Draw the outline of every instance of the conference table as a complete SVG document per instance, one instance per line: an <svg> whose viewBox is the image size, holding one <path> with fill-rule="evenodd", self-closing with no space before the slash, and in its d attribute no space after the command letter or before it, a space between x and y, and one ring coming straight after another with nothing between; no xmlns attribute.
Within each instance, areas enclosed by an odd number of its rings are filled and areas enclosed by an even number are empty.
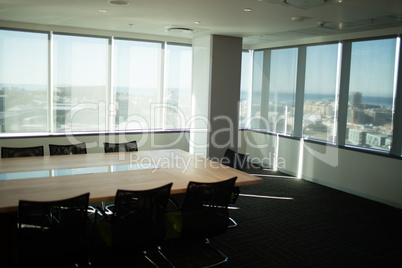
<svg viewBox="0 0 402 268"><path fill-rule="evenodd" d="M59 200L90 192L90 204L105 201L114 201L117 189L132 190L143 190L155 188L172 182L171 195L185 193L189 181L206 182L216 182L236 177L236 186L241 186L262 183L261 179L211 160L181 150L176 149L172 150L156 150L132 152L102 153L71 155L9 158L0 159L0 213L15 212L18 208L18 200L46 201Z"/></svg>

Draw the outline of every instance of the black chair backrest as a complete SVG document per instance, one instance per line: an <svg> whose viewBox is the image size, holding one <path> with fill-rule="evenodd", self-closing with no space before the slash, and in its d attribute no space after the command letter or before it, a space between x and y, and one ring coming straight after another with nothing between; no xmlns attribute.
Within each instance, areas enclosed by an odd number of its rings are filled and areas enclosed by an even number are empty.
<svg viewBox="0 0 402 268"><path fill-rule="evenodd" d="M117 190L115 202L111 223L112 229L112 247L133 248L141 248L158 245L165 238L165 211L170 193L172 183L153 189L140 191Z"/></svg>
<svg viewBox="0 0 402 268"><path fill-rule="evenodd" d="M86 144L87 143L83 142L78 144L64 145L59 145L49 144L49 151L50 155L62 155L81 154L87 154Z"/></svg>
<svg viewBox="0 0 402 268"><path fill-rule="evenodd" d="M130 141L132 142L122 143L112 143L104 142L104 149L105 153L118 152L129 152L138 151L137 142L135 141Z"/></svg>
<svg viewBox="0 0 402 268"><path fill-rule="evenodd" d="M18 243L20 263L42 264L47 263L62 263L65 261L80 257L85 258L86 250L85 236L87 219L87 210L89 199L89 193L62 200L41 202L20 200L18 211Z"/></svg>
<svg viewBox="0 0 402 268"><path fill-rule="evenodd" d="M228 226L229 220L228 206L237 176L228 180L212 183L189 182L189 183L183 204L182 211L182 236L195 238L196 237L201 237L205 238L214 236L225 232Z"/></svg>
<svg viewBox="0 0 402 268"><path fill-rule="evenodd" d="M43 146L37 146L33 147L2 147L1 150L1 157L4 158L22 157L39 156L44 156L44 150Z"/></svg>
<svg viewBox="0 0 402 268"><path fill-rule="evenodd" d="M248 156L247 154L242 154L234 151L230 149L228 149L225 152L223 160L222 158L222 163L226 165L239 170L243 170L243 169L246 164L246 163Z"/></svg>

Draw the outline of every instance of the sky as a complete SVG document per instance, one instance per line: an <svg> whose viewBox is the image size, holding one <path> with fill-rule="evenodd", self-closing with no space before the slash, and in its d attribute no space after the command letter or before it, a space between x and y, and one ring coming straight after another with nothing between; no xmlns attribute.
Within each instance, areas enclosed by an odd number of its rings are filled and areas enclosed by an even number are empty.
<svg viewBox="0 0 402 268"><path fill-rule="evenodd" d="M63 35L53 35L54 49L53 54L54 84L59 85L88 86L108 86L109 38L92 38ZM49 60L48 45L48 35L44 33L35 33L0 30L0 84L7 84L46 85L48 81L48 64ZM362 92L363 96L392 96L394 88L394 70L397 38L353 42L351 67L350 92ZM160 51L161 43L152 43L136 41L114 40L117 50L113 53L116 67L114 85L120 87L133 85L137 88L157 89L163 81L159 81L160 73L162 66ZM335 89L336 80L338 44L307 47L307 61L306 93L322 93L331 94ZM270 86L278 92L294 92L295 82L295 71L293 67L297 62L297 48L292 48L272 50L272 62ZM191 75L184 75L176 81L170 80L170 86L191 85ZM173 65L171 60L169 68L173 70L179 69ZM258 63L254 65L254 72L262 71L257 69ZM254 55L263 54L257 51ZM178 76L172 71L172 76Z"/></svg>
<svg viewBox="0 0 402 268"><path fill-rule="evenodd" d="M350 77L349 92L359 91L365 96L393 97L394 85L395 56L398 49L398 43L397 38L391 38L389 39L384 39L365 41L357 41L352 43L352 55L350 71ZM305 94L333 94L335 98L336 91L338 64L342 63L338 60L338 44L307 46L306 63L305 90ZM286 48L284 49L272 49L271 55L270 78L269 76L270 90L281 93L294 93L296 85L297 48ZM253 88L254 92L260 92L263 78L263 63L264 51L255 51L254 55L254 80Z"/></svg>
<svg viewBox="0 0 402 268"><path fill-rule="evenodd" d="M88 37L53 34L53 57L52 61L53 79L55 85L92 86L109 86L109 38L103 38ZM36 33L0 30L0 84L31 85L47 85L49 79L48 75L49 51L48 33ZM164 50L161 50L163 43L157 42L146 42L122 40L114 39L114 46L113 57L115 67L113 71L115 78L113 82L116 87L134 87L140 89L159 89L163 83L160 79L163 66L162 54ZM169 79L169 85L173 87L191 86L191 46L180 55L175 55L177 59L169 62L169 68L173 70L170 74L178 79ZM184 64L188 68L180 70L180 64ZM178 50L177 46L171 45L172 51ZM183 72L180 77L177 72Z"/></svg>

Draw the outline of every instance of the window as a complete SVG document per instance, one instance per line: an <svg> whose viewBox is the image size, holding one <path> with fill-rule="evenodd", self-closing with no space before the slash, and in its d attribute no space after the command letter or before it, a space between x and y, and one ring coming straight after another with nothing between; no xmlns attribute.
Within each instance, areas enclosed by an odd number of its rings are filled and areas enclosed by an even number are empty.
<svg viewBox="0 0 402 268"><path fill-rule="evenodd" d="M397 38L388 39L353 42L352 47L349 92L348 112L347 123L346 144L362 147L385 151L389 151L392 144L394 90L395 57L397 46Z"/></svg>
<svg viewBox="0 0 402 268"><path fill-rule="evenodd" d="M114 57L115 57L113 69L114 77L113 81L117 113L116 116L116 129L119 130L162 128L161 123L160 111L161 107L155 107L162 102L162 81L161 77L162 67L162 43L158 43L126 40L115 40L114 45Z"/></svg>
<svg viewBox="0 0 402 268"><path fill-rule="evenodd" d="M191 100L192 62L192 47L190 46L167 44L166 47L167 51L166 66L165 99L166 106L164 110L165 111L164 118L164 128L166 129L185 128L191 114L191 106L192 98Z"/></svg>
<svg viewBox="0 0 402 268"><path fill-rule="evenodd" d="M323 140L331 142L335 142L336 137L337 117L337 101L338 95L337 91L338 51L338 44L332 44L328 45L314 46L307 47L306 58L305 86L304 97L303 126L303 137Z"/></svg>
<svg viewBox="0 0 402 268"><path fill-rule="evenodd" d="M48 34L0 30L0 128L0 132L12 133L43 132L48 131L48 62Z"/></svg>
<svg viewBox="0 0 402 268"><path fill-rule="evenodd" d="M297 48L291 48L285 49L272 50L271 55L271 62L269 80L269 97L268 114L269 130L278 133L289 134L293 134L294 119L296 86L297 70L297 58L298 53Z"/></svg>
<svg viewBox="0 0 402 268"><path fill-rule="evenodd" d="M192 49L191 45L172 44L161 42L128 40L109 37L81 36L74 35L4 30L0 30L0 133L5 133L1 136L15 135L40 132L47 133L97 132L186 128L191 113Z"/></svg>
<svg viewBox="0 0 402 268"><path fill-rule="evenodd" d="M243 128L246 127L249 116L249 108L251 88L251 84L252 66L251 67L252 59L252 51L242 51L241 82L240 92L239 115L239 128Z"/></svg>
<svg viewBox="0 0 402 268"><path fill-rule="evenodd" d="M397 88L402 77L398 77L400 62L400 37L358 41L348 41L341 43L301 46L294 48L279 48L254 51L252 59L252 92L247 99L251 102L249 107L250 113L241 113L247 116L240 119L248 123L240 126L252 129L265 131L336 144L364 148L376 151L397 154L401 153L401 137L393 136L394 126L394 118L400 118L400 114L395 115L395 106L401 105L395 97ZM247 103L246 95L244 89L241 102Z"/></svg>
<svg viewBox="0 0 402 268"><path fill-rule="evenodd" d="M53 112L54 132L93 131L103 131L107 129L108 89L108 68L109 64L108 59L108 39L65 35L53 35L53 42L54 53L53 60L54 81L53 86Z"/></svg>

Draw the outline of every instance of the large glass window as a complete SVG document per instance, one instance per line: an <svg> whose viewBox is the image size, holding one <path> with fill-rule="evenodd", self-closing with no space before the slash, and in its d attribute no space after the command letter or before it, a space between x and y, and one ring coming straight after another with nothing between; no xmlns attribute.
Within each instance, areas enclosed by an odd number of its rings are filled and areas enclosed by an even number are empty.
<svg viewBox="0 0 402 268"><path fill-rule="evenodd" d="M107 129L108 109L108 93L109 75L108 39L65 35L53 35L53 47L54 51L53 62L53 119L55 132L88 131L103 131Z"/></svg>
<svg viewBox="0 0 402 268"><path fill-rule="evenodd" d="M116 106L116 121L115 126L117 130L148 129L152 129L162 128L161 114L162 92L162 81L161 77L162 67L162 43L158 43L127 40L114 40L114 62L113 69L114 77L113 81Z"/></svg>
<svg viewBox="0 0 402 268"><path fill-rule="evenodd" d="M293 134L294 119L296 86L297 70L297 57L298 53L297 48L290 48L288 49L284 49L272 50L271 55L271 60L269 80L269 99L268 120L270 129L268 130L278 133L289 134Z"/></svg>
<svg viewBox="0 0 402 268"><path fill-rule="evenodd" d="M48 131L48 40L48 34L0 30L0 132L5 132L9 133L18 132L44 132Z"/></svg>
<svg viewBox="0 0 402 268"><path fill-rule="evenodd" d="M191 112L192 46L149 41L140 41L102 37L18 31L0 29L0 133L19 133L48 132L53 133L76 132L92 132L186 128Z"/></svg>
<svg viewBox="0 0 402 268"><path fill-rule="evenodd" d="M392 140L393 117L394 87L395 57L397 41L396 37L391 39L352 42L352 48L350 78L349 93L349 99L347 123L347 144L352 145L380 150L389 151Z"/></svg>
<svg viewBox="0 0 402 268"><path fill-rule="evenodd" d="M336 137L337 117L337 95L338 44L328 44L330 45L314 46L307 47L306 58L305 86L304 99L303 126L303 137L323 140L331 142L335 142Z"/></svg>
<svg viewBox="0 0 402 268"><path fill-rule="evenodd" d="M166 129L185 128L191 113L191 106L192 98L191 100L192 62L192 47L190 46L168 44L166 45L167 53L166 64L165 101L166 105L165 110L164 119L164 128Z"/></svg>

